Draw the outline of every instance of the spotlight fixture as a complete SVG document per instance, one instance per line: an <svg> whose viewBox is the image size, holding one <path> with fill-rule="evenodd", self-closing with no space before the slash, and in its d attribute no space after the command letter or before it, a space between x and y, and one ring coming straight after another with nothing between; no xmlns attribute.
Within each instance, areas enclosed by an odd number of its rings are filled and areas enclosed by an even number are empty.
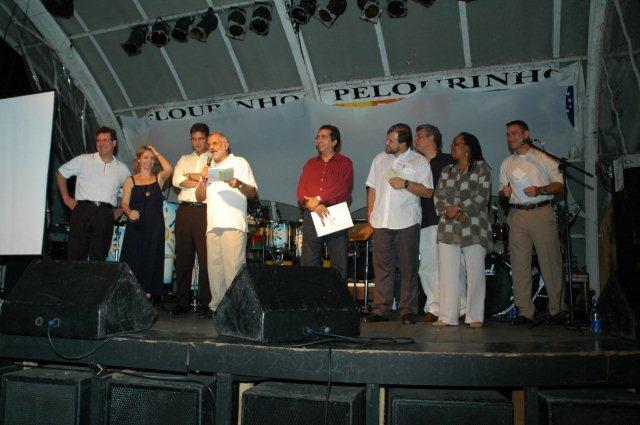
<svg viewBox="0 0 640 425"><path fill-rule="evenodd" d="M177 41L182 43L187 42L189 33L189 28L194 21L194 19L192 16L189 16L178 19L171 34L172 38Z"/></svg>
<svg viewBox="0 0 640 425"><path fill-rule="evenodd" d="M297 24L303 25L309 22L309 21L314 14L317 8L317 4L315 0L298 0L295 5L292 2L289 9L289 19L293 22Z"/></svg>
<svg viewBox="0 0 640 425"><path fill-rule="evenodd" d="M392 18L399 18L404 17L408 14L407 0L387 0L387 14Z"/></svg>
<svg viewBox="0 0 640 425"><path fill-rule="evenodd" d="M379 0L357 0L358 7L362 10L363 14L360 18L373 23L377 22L382 11Z"/></svg>
<svg viewBox="0 0 640 425"><path fill-rule="evenodd" d="M218 23L218 19L215 14L212 8L209 8L202 16L200 21L195 27L191 28L189 33L190 37L197 40L201 42L206 42L208 37L217 27Z"/></svg>
<svg viewBox="0 0 640 425"><path fill-rule="evenodd" d="M146 42L146 36L149 28L145 25L140 25L133 28L127 41L121 44L121 46L127 55L131 56L135 56L141 53L141 49L142 45Z"/></svg>
<svg viewBox="0 0 640 425"><path fill-rule="evenodd" d="M243 39L246 32L246 11L242 8L232 8L229 12L227 19L227 35L232 38Z"/></svg>
<svg viewBox="0 0 640 425"><path fill-rule="evenodd" d="M249 27L252 31L259 35L268 35L270 22L272 18L271 11L271 5L263 3L257 3L254 8L251 21Z"/></svg>
<svg viewBox="0 0 640 425"><path fill-rule="evenodd" d="M415 0L413 1L427 8L432 6L435 2L435 0ZM473 0L462 0L468 2Z"/></svg>
<svg viewBox="0 0 640 425"><path fill-rule="evenodd" d="M170 27L162 18L157 18L155 22L151 28L151 33L148 38L151 43L160 48L165 46L169 43L170 39L169 35Z"/></svg>
<svg viewBox="0 0 640 425"><path fill-rule="evenodd" d="M43 0L42 2L46 10L53 16L64 18L69 18L73 17L74 13L74 7L73 0Z"/></svg>
<svg viewBox="0 0 640 425"><path fill-rule="evenodd" d="M334 24L338 17L342 15L345 11L347 6L347 0L329 0L325 7L319 9L317 13L318 18L326 27L330 27Z"/></svg>

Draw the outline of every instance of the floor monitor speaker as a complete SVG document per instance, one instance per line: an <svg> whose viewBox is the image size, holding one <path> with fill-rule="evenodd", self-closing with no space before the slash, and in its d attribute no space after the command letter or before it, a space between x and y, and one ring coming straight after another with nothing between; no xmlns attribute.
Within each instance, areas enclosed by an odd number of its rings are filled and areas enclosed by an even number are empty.
<svg viewBox="0 0 640 425"><path fill-rule="evenodd" d="M313 331L352 336L359 335L359 314L345 282L334 268L266 266L259 264L246 264L240 270L219 304L214 320L215 329L222 335L264 342L292 341L311 337Z"/></svg>
<svg viewBox="0 0 640 425"><path fill-rule="evenodd" d="M55 261L36 260L29 265L20 278L2 306L0 317L0 332L8 334L46 336L49 331L55 337L98 339L123 332L149 329L156 315L156 311L146 298L143 290L126 263L102 262Z"/></svg>

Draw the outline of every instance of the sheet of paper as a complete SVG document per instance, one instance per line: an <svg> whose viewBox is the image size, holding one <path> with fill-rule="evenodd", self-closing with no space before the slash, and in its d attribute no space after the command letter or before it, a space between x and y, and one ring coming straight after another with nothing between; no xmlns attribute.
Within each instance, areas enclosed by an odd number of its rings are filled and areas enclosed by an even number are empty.
<svg viewBox="0 0 640 425"><path fill-rule="evenodd" d="M394 177L398 177L400 176L398 172L398 171L393 168L390 168L385 174L386 179L390 179Z"/></svg>
<svg viewBox="0 0 640 425"><path fill-rule="evenodd" d="M346 202L345 202L328 207L329 215L324 218L324 225L317 213L313 212L311 214L318 237L320 237L342 230L353 227L353 224L350 212Z"/></svg>
<svg viewBox="0 0 640 425"><path fill-rule="evenodd" d="M208 172L208 176L209 182L220 181L226 181L234 177L234 172L233 168L222 169L220 168L209 168Z"/></svg>
<svg viewBox="0 0 640 425"><path fill-rule="evenodd" d="M519 199L520 203L527 203L533 201L534 198L528 196L524 193L524 189L529 186L531 186L531 185L528 178L524 178L515 182L515 189L517 196Z"/></svg>

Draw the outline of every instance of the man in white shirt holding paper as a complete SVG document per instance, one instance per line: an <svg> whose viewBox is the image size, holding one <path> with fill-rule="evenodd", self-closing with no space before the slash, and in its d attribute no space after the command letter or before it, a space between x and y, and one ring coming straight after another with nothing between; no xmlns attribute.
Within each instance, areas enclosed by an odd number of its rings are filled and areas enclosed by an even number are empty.
<svg viewBox="0 0 640 425"><path fill-rule="evenodd" d="M374 158L366 181L367 191L367 214L369 222L373 228L374 243L373 262L376 284L372 312L365 318L366 322L389 321L390 303L393 294L396 265L401 269L401 296L399 308L403 324L413 324L417 322L418 304L418 268L421 213L420 198L433 196L433 183L431 169L428 161L421 155L412 150L412 132L408 125L400 123L392 126L387 133L385 150Z"/></svg>
<svg viewBox="0 0 640 425"><path fill-rule="evenodd" d="M515 304L520 312L514 323L522 325L531 323L535 314L535 307L532 300L532 281L531 268L533 247L535 247L541 272L544 279L549 301L549 311L553 316L565 310L563 298L563 266L561 250L554 213L551 202L555 194L563 193L564 188L563 177L556 162L544 153L531 147L528 126L524 121L516 120L506 124L508 147L514 152L502 162L500 170L500 195L509 199L511 207L508 215L510 255Z"/></svg>
<svg viewBox="0 0 640 425"><path fill-rule="evenodd" d="M348 256L348 230L342 230L323 236L318 235L312 219L312 212L316 212L323 222L327 219L328 207L345 202L350 204L353 186L353 165L351 160L339 152L341 148L341 136L338 128L327 124L320 127L315 138L315 146L319 154L308 160L304 166L297 188L297 198L299 203L305 210L303 217L303 232L301 266L322 266L322 251L326 243L331 266L337 269L343 279L347 278Z"/></svg>
<svg viewBox="0 0 640 425"><path fill-rule="evenodd" d="M257 198L257 186L249 163L243 158L230 153L228 138L223 133L215 132L208 137L207 143L214 162L209 166L205 166L202 172L202 178L196 190L197 202L207 202L207 257L209 281L212 298L209 305L214 314L220 301L242 265L246 263L247 217L247 199ZM209 178L209 176L224 177L223 181L219 178ZM226 178L230 173L232 177Z"/></svg>

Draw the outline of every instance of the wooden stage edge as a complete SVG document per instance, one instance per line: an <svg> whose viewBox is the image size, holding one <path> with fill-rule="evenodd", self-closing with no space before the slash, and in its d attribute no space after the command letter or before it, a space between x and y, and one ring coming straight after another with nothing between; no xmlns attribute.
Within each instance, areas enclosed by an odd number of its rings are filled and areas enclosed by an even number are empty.
<svg viewBox="0 0 640 425"><path fill-rule="evenodd" d="M560 326L545 325L534 328L489 321L483 329L471 329L464 325L437 329L426 322L406 326L396 321L386 323L362 324L361 335L367 337L393 337L414 338L415 344L392 346L387 345L355 346L326 345L301 348L286 344L265 344L216 336L211 320L188 316L173 317L161 313L150 330L112 339L93 354L75 363L182 373L191 371L310 381L326 381L330 376L333 382L428 386L489 386L493 387L599 385L636 385L640 383L640 342L606 335L594 336L587 331L567 330ZM38 362L66 362L53 352L46 337L0 335L0 357ZM54 338L54 345L61 353L72 356L88 352L102 341Z"/></svg>
<svg viewBox="0 0 640 425"><path fill-rule="evenodd" d="M607 335L594 336L585 328L582 333L555 325L545 325L534 328L490 321L481 329L472 329L466 326L436 328L427 323L404 325L397 321L361 325L361 335L365 337L392 337L413 338L415 342L409 345L331 346L294 347L290 344L264 344L217 336L211 320L188 316L172 317L163 312L150 330L112 339L90 356L77 361L69 361L56 356L47 338L0 334L0 358L39 363L60 363L88 365L99 365L104 368L140 370L183 374L190 373L215 374L217 382L216 415L220 423L228 423L233 416L230 408L234 383L255 381L262 378L314 382L326 382L365 385L367 390L367 423L376 423L379 388L396 386L481 388L525 390L525 399L534 400L531 396L540 388L575 387L640 387L640 342ZM86 353L99 345L102 341L54 338L53 343L58 351L70 357ZM533 402L526 410L536 412L537 401Z"/></svg>

